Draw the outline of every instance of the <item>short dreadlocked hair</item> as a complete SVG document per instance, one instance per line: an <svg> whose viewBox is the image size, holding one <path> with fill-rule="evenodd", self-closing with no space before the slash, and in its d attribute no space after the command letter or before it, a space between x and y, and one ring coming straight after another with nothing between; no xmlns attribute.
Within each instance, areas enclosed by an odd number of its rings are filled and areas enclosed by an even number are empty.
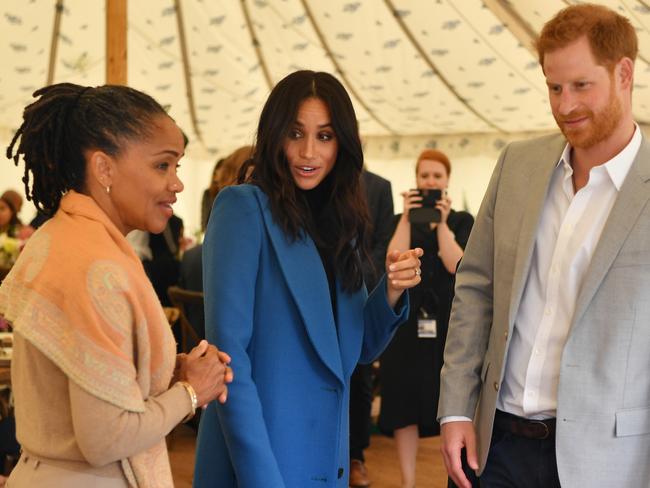
<svg viewBox="0 0 650 488"><path fill-rule="evenodd" d="M151 135L153 119L166 114L162 106L147 94L125 86L107 85L96 87L85 87L69 83L59 83L39 89L33 95L37 100L26 107L23 113L23 121L7 149L7 155L18 166L21 154L25 163L23 181L27 199L32 200L38 209L49 215L56 212L63 194L71 189L82 192L86 184L86 164L84 152L90 149L98 149L112 156L119 156L125 142L142 139ZM32 181L30 186L30 172Z"/></svg>

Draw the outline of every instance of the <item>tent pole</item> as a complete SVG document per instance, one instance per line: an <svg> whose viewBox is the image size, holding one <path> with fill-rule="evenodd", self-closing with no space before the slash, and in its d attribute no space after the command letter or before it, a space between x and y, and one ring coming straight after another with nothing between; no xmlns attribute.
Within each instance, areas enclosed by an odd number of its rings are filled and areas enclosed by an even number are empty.
<svg viewBox="0 0 650 488"><path fill-rule="evenodd" d="M396 22L410 42L421 58L437 76L439 81L448 89L450 93L454 95L465 108L491 128L502 133L505 131L476 109L458 92L454 86L444 75L431 60L429 56L425 50L415 37L404 21L399 12L395 7L392 0L384 0L387 7L392 13Z"/></svg>
<svg viewBox="0 0 650 488"><path fill-rule="evenodd" d="M251 39L252 44L255 52L269 91L271 91L274 85L268 67L262 54L261 47L256 35L254 25L251 19L246 0L241 0L241 5L242 9Z"/></svg>
<svg viewBox="0 0 650 488"><path fill-rule="evenodd" d="M535 45L535 41L538 33L521 17L510 3L499 0L485 0L484 4L510 31L521 44L537 59L537 51Z"/></svg>
<svg viewBox="0 0 650 488"><path fill-rule="evenodd" d="M204 143L198 121L193 93L193 89L189 57L187 43L184 26L182 6L180 0L174 0L174 5L176 12L177 27L179 39L185 84L187 100L191 123L195 134L200 143Z"/></svg>
<svg viewBox="0 0 650 488"><path fill-rule="evenodd" d="M106 83L110 84L127 85L127 0L106 0Z"/></svg>
<svg viewBox="0 0 650 488"><path fill-rule="evenodd" d="M56 0L54 23L51 41L49 63L46 84L48 86L52 84L54 79L58 44L60 31L61 17L63 10L63 0Z"/></svg>

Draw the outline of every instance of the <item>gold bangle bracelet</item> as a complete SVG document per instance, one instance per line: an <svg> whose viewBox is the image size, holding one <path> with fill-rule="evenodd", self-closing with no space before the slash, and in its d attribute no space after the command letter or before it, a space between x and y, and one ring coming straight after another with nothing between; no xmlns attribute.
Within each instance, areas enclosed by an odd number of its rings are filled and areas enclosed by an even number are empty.
<svg viewBox="0 0 650 488"><path fill-rule="evenodd" d="M189 421L193 417L198 406L198 399L195 391L191 384L185 381L179 381L178 383L182 385L185 389L190 397L191 405L191 411L182 421L183 423Z"/></svg>

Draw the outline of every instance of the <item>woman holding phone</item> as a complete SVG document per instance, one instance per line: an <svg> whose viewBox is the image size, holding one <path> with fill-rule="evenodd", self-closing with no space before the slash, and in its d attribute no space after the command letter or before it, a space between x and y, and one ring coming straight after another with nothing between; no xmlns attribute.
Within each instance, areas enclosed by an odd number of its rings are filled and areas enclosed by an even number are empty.
<svg viewBox="0 0 650 488"><path fill-rule="evenodd" d="M379 427L382 432L395 437L402 476L402 488L415 487L415 473L418 438L439 435L439 425L436 419L439 390L439 376L443 361L443 354L453 293L454 274L468 239L474 219L468 212L451 210L451 200L446 194L451 168L450 161L444 153L436 150L425 150L419 156L416 165L416 190L404 191L404 212L396 217L396 227L388 248L389 252L419 247L423 249L421 283L411 290L411 307L407 323L397 332L381 359L381 405ZM423 203L433 207L423 208Z"/></svg>

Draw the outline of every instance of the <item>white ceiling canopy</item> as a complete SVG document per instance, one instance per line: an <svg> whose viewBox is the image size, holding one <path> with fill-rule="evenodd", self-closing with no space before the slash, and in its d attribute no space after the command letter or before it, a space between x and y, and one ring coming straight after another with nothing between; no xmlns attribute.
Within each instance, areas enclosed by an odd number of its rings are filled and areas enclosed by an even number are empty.
<svg viewBox="0 0 650 488"><path fill-rule="evenodd" d="M151 94L164 105L193 141L190 151L211 158L253 141L258 115L272 85L297 68L332 72L345 84L353 100L364 137L497 133L505 134L551 130L555 127L548 105L545 82L531 43L533 37L553 14L574 1L559 0L130 0L128 6L128 84ZM18 125L22 108L31 101L31 92L46 84L51 61L54 82L66 81L87 85L101 85L105 79L105 2L100 0L63 0L57 35L56 0L4 0L0 6L0 53L5 65L0 77L0 131L10 135ZM650 8L647 0L598 0L629 18L640 36L640 55L635 66L634 111L638 121L650 124ZM185 67L191 81L186 85Z"/></svg>

